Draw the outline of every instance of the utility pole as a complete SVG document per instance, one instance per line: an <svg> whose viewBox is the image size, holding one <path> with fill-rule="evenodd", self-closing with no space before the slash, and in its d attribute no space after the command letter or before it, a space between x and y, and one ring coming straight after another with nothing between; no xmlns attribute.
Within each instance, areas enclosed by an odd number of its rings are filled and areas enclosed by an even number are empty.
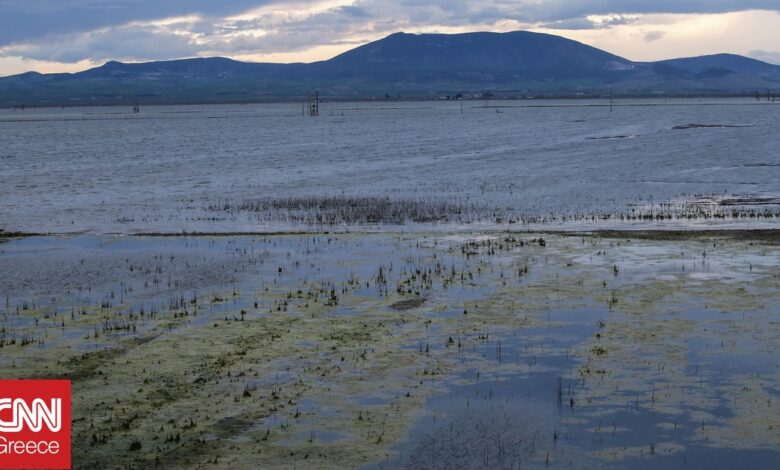
<svg viewBox="0 0 780 470"><path fill-rule="evenodd" d="M610 112L614 111L613 110L613 91L614 90L610 89L610 95L609 102Z"/></svg>
<svg viewBox="0 0 780 470"><path fill-rule="evenodd" d="M309 103L309 116L312 117L318 117L319 115L319 106L320 102L319 98L319 94L318 90L315 92L313 101Z"/></svg>

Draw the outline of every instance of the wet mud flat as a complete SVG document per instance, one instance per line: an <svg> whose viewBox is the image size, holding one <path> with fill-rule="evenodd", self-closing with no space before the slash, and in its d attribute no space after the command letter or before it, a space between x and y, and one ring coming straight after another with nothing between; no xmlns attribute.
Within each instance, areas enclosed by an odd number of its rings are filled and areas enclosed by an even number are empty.
<svg viewBox="0 0 780 470"><path fill-rule="evenodd" d="M6 238L0 245L0 374L5 378L72 378L74 468L718 468L777 468L780 463L780 245L775 231L765 231L549 233L506 232L302 234L203 236L48 236Z"/></svg>

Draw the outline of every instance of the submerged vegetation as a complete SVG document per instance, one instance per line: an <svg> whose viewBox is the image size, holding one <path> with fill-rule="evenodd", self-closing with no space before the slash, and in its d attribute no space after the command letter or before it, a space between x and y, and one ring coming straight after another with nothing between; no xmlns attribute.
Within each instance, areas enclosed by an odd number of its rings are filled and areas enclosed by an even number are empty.
<svg viewBox="0 0 780 470"><path fill-rule="evenodd" d="M427 223L523 225L588 224L593 223L606 224L657 222L681 223L712 220L724 221L773 220L780 217L780 197L753 197L746 195L733 197L711 196L697 196L688 200L649 204L632 204L627 212L535 215L508 207L495 207L475 202L438 201L434 198L410 199L383 197L337 196L324 196L250 199L237 202L223 201L218 204L208 203L204 205L204 212L219 218L236 218L243 213L256 223L282 223L305 227L365 226L374 224L395 225Z"/></svg>
<svg viewBox="0 0 780 470"><path fill-rule="evenodd" d="M208 212L231 213L246 212L256 214L259 220L289 222L314 226L324 225L329 226L379 223L388 224L421 223L475 220L479 209L472 204L463 204L441 201L414 200L376 197L340 196L331 197L304 197L270 198L247 200L236 203L224 202L218 205L210 204L205 207Z"/></svg>
<svg viewBox="0 0 780 470"><path fill-rule="evenodd" d="M751 238L711 233L688 239L604 234L495 233L289 235L263 236L22 238L3 243L0 261L2 302L0 371L4 377L68 377L73 380L74 462L77 468L200 468L372 466L386 468L454 465L575 468L650 463L673 468L761 456L763 462L778 462L776 394L780 387L775 343L780 332L772 314L780 304L777 237Z"/></svg>

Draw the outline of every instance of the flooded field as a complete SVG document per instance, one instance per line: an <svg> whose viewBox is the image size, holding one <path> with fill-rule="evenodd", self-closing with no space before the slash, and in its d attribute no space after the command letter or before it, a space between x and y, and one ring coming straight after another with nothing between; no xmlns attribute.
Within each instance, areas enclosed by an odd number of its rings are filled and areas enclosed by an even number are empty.
<svg viewBox="0 0 780 470"><path fill-rule="evenodd" d="M73 460L75 468L633 468L777 468L780 464L780 317L780 242L776 231L541 233L479 230L453 233L421 230L410 232L220 236L125 236L93 235L8 238L0 244L0 376L21 378L66 377L73 380Z"/></svg>
<svg viewBox="0 0 780 470"><path fill-rule="evenodd" d="M780 468L780 164L776 146L780 106L752 100L650 100L604 101L515 101L324 103L320 118L302 117L299 105L145 107L137 114L118 108L0 110L0 378L67 378L73 381L73 468L364 468L368 469L589 468Z"/></svg>
<svg viewBox="0 0 780 470"><path fill-rule="evenodd" d="M647 225L673 228L730 224L747 228L777 226L780 204L777 127L780 105L749 99L735 100L618 100L612 109L607 101L589 100L556 101L530 100L507 101L323 103L320 118L302 117L300 104L271 104L235 106L143 106L137 115L128 108L89 108L0 110L0 229L10 232L43 233L124 233L241 232L370 228L424 223L449 228L492 226L502 228Z"/></svg>

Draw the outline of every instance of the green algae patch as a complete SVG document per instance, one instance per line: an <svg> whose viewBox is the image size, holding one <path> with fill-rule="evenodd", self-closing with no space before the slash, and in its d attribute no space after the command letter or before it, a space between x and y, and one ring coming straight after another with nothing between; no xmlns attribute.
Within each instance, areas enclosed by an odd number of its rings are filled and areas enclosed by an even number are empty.
<svg viewBox="0 0 780 470"><path fill-rule="evenodd" d="M682 452L685 448L679 444L671 443L660 443L643 447L627 447L609 448L591 453L591 456L610 461L621 461L626 459L649 458L656 455L663 456L667 456Z"/></svg>
<svg viewBox="0 0 780 470"><path fill-rule="evenodd" d="M6 303L0 372L8 378L66 377L73 380L73 451L75 468L334 468L405 461L436 465L436 453L412 443L419 424L429 418L430 402L470 386L510 387L518 378L541 385L479 417L454 411L444 416L453 427L428 430L421 436L454 451L478 453L481 441L489 456L537 466L608 462L682 454L692 445L737 449L778 449L775 393L779 377L772 365L780 324L768 314L780 301L776 253L741 237L665 239L495 233L449 236L422 234L283 235L258 239L237 237L185 240L198 247L192 256L168 254L153 237L142 241L153 246L148 260L117 253L115 263L135 281L62 293L68 286L39 298ZM637 431L614 417L625 411L659 416L652 429L679 437L659 436L642 445L619 445L619 439ZM720 370L718 363L764 361L771 372L748 374ZM584 433L592 444L579 447L564 442L562 435ZM517 426L523 421L539 423L539 437ZM208 277L208 269L220 269L218 277ZM196 263L213 256L205 268ZM523 419L506 419L508 411ZM518 455L504 453L512 445Z"/></svg>

